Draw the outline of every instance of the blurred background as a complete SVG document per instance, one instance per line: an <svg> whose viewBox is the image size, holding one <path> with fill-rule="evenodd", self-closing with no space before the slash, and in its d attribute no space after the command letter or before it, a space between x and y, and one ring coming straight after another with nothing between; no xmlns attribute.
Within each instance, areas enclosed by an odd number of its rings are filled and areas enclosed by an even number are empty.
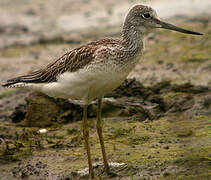
<svg viewBox="0 0 211 180"><path fill-rule="evenodd" d="M176 54L178 53L182 55L172 60L170 57L162 57L162 49L159 56L153 56L156 62L168 61L167 67L163 68L162 66L157 69L153 64L150 64L150 71L148 71L148 67L142 66L143 71L138 66L132 75L144 83L152 83L155 81L169 78L169 74L173 76L172 79L178 82L190 81L202 85L209 84L211 80L207 75L210 64L210 49L210 42L208 42L210 38L210 10L211 4L210 0L184 0L178 1L156 0L157 1L118 0L114 1L110 0L106 1L90 0L65 0L61 1L51 0L38 0L34 1L22 0L15 2L12 0L0 0L1 21L0 28L0 55L1 71L3 68L3 73L0 80L4 80L10 77L9 70L18 74L22 74L22 67L25 72L38 67L31 65L27 66L28 62L37 64L44 62L44 64L61 55L65 52L80 44L91 40L95 40L107 36L120 36L122 24L127 13L134 4L140 3L152 6L156 10L159 17L177 25L182 25L196 31L200 31L205 34L203 37L197 37L173 33L172 45L164 48L168 48ZM12 47L34 45L36 44L48 44L50 45L57 44L56 49L53 48L52 52L42 51L49 54L43 56L41 51L37 51L35 47L31 49L29 54L17 50L8 52L2 50ZM203 49L201 53L195 52L186 52L187 46L180 48L174 38L178 38L178 36L183 37L186 43L186 38L193 39L198 43L203 40L203 46L207 46L206 49L200 45L194 49L199 50ZM182 67L176 64L172 71L171 64L175 62L177 58L186 61L200 61L200 67L191 68L184 72ZM154 41L160 39L164 41L166 31L162 31L165 35L158 36L152 34L149 39ZM18 64L23 64L20 69L16 63L11 63L9 69L7 69L8 60L6 57L11 56L13 62L17 60ZM147 51L150 43L146 42ZM144 57L141 62L145 60L152 63ZM145 68L147 72L142 73ZM157 70L155 75L153 69ZM161 73L157 71L161 68ZM5 68L9 71L4 71ZM64 44L70 44L67 46Z"/></svg>
<svg viewBox="0 0 211 180"><path fill-rule="evenodd" d="M151 6L157 11L158 17L165 21L187 29L203 33L203 36L195 36L159 29L150 31L146 37L144 54L139 63L128 77L137 80L128 91L131 96L140 91L146 96L139 102L154 113L158 113L157 121L140 123L140 118L131 119L130 112L127 112L130 120L122 117L121 113L107 112L112 116L118 116L118 121L108 118L105 124L106 143L110 160L128 163L127 168L121 172L123 178L129 180L131 171L137 179L143 178L151 179L210 179L210 158L211 146L210 142L211 96L210 90L211 80L211 0L103 0L14 0L0 0L0 82L2 83L9 79L32 71L40 68L72 49L88 42L105 37L121 37L121 30L124 19L130 8L136 4L142 4ZM28 173L37 174L28 169L29 165L25 164L29 158L33 161L29 164L41 174L32 178L61 179L73 177L70 171L80 170L86 166L86 157L84 153L79 128L81 124L62 124L62 129L52 128L45 138L36 134L37 128L30 128L26 131L16 125L14 118L19 118L18 122L25 120L25 115L28 111L30 100L24 101L32 91L16 89L7 89L0 87L0 135L1 141L0 174L4 174L3 179L16 179L22 177L27 169ZM100 155L98 143L92 138L91 143L96 150L95 154L99 161ZM72 117L72 112L81 113L77 108L64 113L65 118ZM139 99L135 97L131 100L122 99L126 104ZM35 105L38 98L32 99ZM97 135L91 130L92 137ZM40 149L35 154L34 149ZM44 99L43 105L48 104ZM49 108L50 115L53 110ZM130 106L134 108L134 103ZM60 117L56 119L60 122Z"/></svg>

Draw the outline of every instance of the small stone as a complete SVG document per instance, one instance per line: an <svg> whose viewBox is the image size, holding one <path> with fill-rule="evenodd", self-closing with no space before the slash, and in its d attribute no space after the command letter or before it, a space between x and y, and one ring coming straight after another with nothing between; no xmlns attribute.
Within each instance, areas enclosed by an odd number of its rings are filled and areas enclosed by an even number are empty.
<svg viewBox="0 0 211 180"><path fill-rule="evenodd" d="M43 134L47 133L47 129L41 129L37 131L39 132L37 133Z"/></svg>
<svg viewBox="0 0 211 180"><path fill-rule="evenodd" d="M169 149L169 146L164 146L164 149Z"/></svg>

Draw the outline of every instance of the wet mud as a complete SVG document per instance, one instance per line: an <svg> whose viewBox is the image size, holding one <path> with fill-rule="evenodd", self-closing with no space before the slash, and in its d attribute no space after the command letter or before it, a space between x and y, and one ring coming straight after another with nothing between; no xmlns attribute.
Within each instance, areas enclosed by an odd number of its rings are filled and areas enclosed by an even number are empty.
<svg viewBox="0 0 211 180"><path fill-rule="evenodd" d="M200 121L208 125L201 127L206 133L211 115L211 91L210 87L204 86L196 86L189 84L183 84L179 85L173 84L168 81L160 82L152 86L145 86L134 79L127 79L121 86L111 93L105 96L103 103L103 114L105 126L106 141L111 142L109 149L114 149L109 154L109 158L111 162L124 162L118 166L110 167L113 174L109 176L105 174L100 156L95 159L94 169L96 176L102 179L129 179L133 178L154 179L162 177L167 179L175 177L175 168L180 174L184 171L189 174L197 167L188 169L178 166L185 159L187 155L183 154L180 160L172 160L161 159L152 153L146 154L145 150L142 155L138 154L146 159L143 164L134 159L137 155L133 157L133 153L137 151L136 147L147 144L159 154L170 149L173 153L180 154L176 148L184 146L184 154L187 150L185 141L189 142L188 138L192 139L197 133L195 129L197 125L188 127L189 121ZM43 94L36 92L32 92L26 98L24 103L18 105L8 117L5 116L4 122L11 122L11 123L1 124L2 133L0 134L2 147L0 161L3 167L13 164L6 176L12 179L59 179L57 180L72 179L77 180L84 179L88 179L88 169L83 169L83 163L77 168L66 169L66 164L73 162L76 163L80 158L86 162L85 152L83 149L83 139L80 127L82 116L82 106L77 102L51 98ZM50 161L45 159L51 157L51 153L56 154L56 159L65 165L63 170L55 172L51 170ZM89 107L88 114L92 135L94 129L97 105L94 101ZM198 160L205 166L209 167L208 147L201 151L206 154ZM130 159L125 162L122 158L118 159L120 155L119 148L126 152L126 156L131 156ZM165 126L168 121L175 123L179 125L179 131L177 127ZM49 132L46 134L39 133L39 128L47 128ZM93 150L99 145L93 138L91 141ZM72 151L73 156L66 157L67 151ZM148 132L154 133L156 138L153 141L151 136ZM146 128L144 132L139 132L141 128L140 124ZM185 160L184 165L192 160ZM172 133L164 133L168 129ZM135 166L131 164L134 160ZM209 138L209 133L205 136ZM183 143L183 138L187 138ZM41 154L42 158L38 158ZM154 128L157 128L156 133ZM199 148L198 145L194 148ZM27 160L33 157L32 160ZM208 177L209 172L205 177ZM204 141L209 144L207 140Z"/></svg>

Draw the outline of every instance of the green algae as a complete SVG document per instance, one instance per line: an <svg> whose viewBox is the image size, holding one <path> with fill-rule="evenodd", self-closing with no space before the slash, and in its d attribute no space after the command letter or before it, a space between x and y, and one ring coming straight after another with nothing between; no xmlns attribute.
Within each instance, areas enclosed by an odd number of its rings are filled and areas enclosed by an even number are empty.
<svg viewBox="0 0 211 180"><path fill-rule="evenodd" d="M136 168L136 166L147 167L152 167L156 164L162 167L174 166L179 171L175 172L167 172L161 177L165 179L176 177L184 178L184 173L188 179L199 177L202 178L209 177L209 175L211 145L209 140L211 136L209 123L211 117L202 116L193 118L173 116L168 116L155 121L137 122L132 120L128 121L123 118L107 118L104 122L104 136L106 148L110 162L122 162L127 163L127 167ZM59 128L48 128L48 131L45 135L37 134L37 128L26 128L23 130L19 127L1 124L1 127L6 130L8 134L15 131L14 137L9 143L11 153L5 156L5 152L1 152L2 154L0 160L4 158L10 161L18 161L30 158L33 162L38 156L43 163L47 163L50 167L51 171L58 172L74 171L86 167L86 156L83 144L83 140L81 128L81 121L64 125ZM102 159L101 151L97 134L94 126L91 126L90 133L91 152L94 159ZM63 159L62 161L54 161L55 157ZM198 174L193 175L197 169ZM186 135L181 133L187 132Z"/></svg>
<svg viewBox="0 0 211 180"><path fill-rule="evenodd" d="M184 93L180 92L169 92L171 93L164 94L161 96L165 99L170 99L180 96L184 95Z"/></svg>

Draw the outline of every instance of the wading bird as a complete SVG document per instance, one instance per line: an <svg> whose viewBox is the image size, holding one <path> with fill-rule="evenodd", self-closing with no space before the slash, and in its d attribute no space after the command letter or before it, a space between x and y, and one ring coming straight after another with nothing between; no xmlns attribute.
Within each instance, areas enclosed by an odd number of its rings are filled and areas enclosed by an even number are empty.
<svg viewBox="0 0 211 180"><path fill-rule="evenodd" d="M22 87L37 90L56 98L60 98L80 100L84 101L83 110L83 136L87 153L90 179L94 178L89 142L89 130L87 120L87 107L93 99L98 99L97 122L97 131L100 141L105 171L109 174L109 165L107 159L103 140L101 119L102 101L102 97L116 88L123 82L131 71L139 61L142 55L144 44L143 39L147 31L156 28L161 28L168 29L184 33L196 35L203 35L200 33L191 31L180 28L162 21L158 18L156 12L151 7L140 5L135 5L129 12L126 18L123 26L122 35L120 38L106 38L88 43L72 50L48 65L42 69L33 72L25 75L10 79L4 84L1 86L10 88Z"/></svg>

